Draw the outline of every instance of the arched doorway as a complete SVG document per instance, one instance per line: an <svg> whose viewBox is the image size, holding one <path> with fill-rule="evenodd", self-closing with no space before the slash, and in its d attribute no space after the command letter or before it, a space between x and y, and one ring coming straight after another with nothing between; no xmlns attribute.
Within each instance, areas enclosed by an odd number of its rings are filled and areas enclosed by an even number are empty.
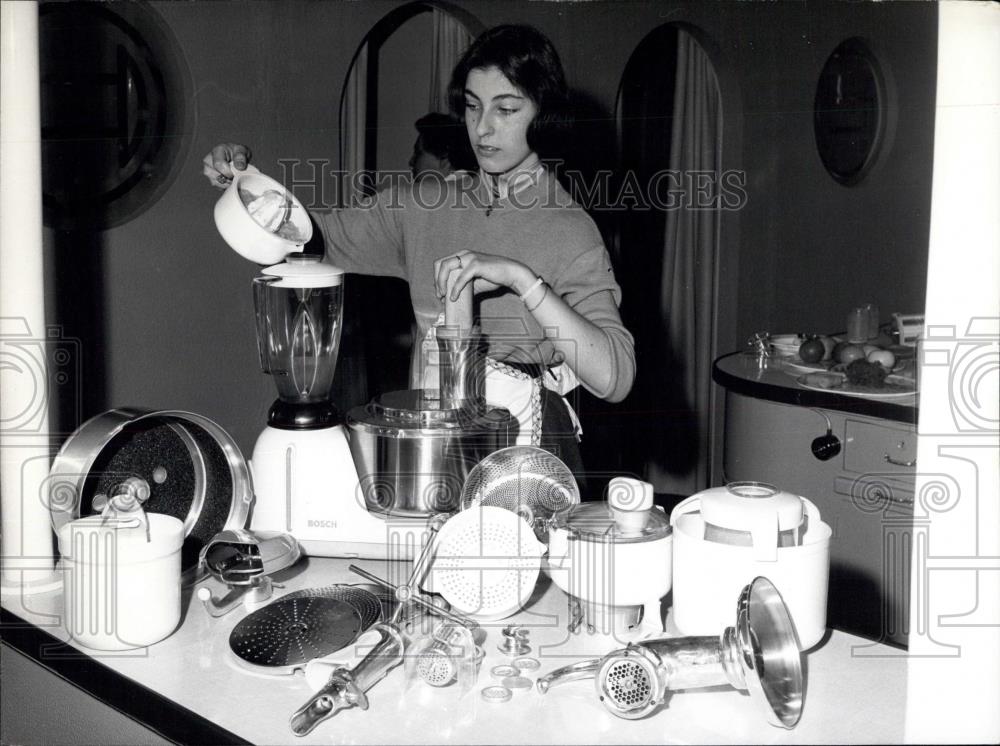
<svg viewBox="0 0 1000 746"><path fill-rule="evenodd" d="M485 27L467 11L444 1L422 0L393 9L372 27L355 52L340 97L340 141L341 169L350 176L362 172L370 175L359 191L346 185L339 196L340 204L347 205L362 192L372 192L381 181L377 174L405 171L416 137L415 120L431 111L447 111L445 92L454 66L472 39ZM343 377L351 380L346 398L360 403L383 391L408 388L410 352L412 345L413 316L406 283L396 278L352 277L345 320L345 337L342 358Z"/></svg>
<svg viewBox="0 0 1000 746"><path fill-rule="evenodd" d="M652 482L657 492L686 496L707 486L712 479L711 456L716 425L710 367L718 352L718 279L722 190L723 107L719 84L711 58L702 45L697 30L677 24L666 24L650 32L636 47L623 72L617 104L620 163L623 176L638 186L645 200L622 213L617 233L616 260L623 285L623 318L636 338L638 375L630 399L625 468Z"/></svg>

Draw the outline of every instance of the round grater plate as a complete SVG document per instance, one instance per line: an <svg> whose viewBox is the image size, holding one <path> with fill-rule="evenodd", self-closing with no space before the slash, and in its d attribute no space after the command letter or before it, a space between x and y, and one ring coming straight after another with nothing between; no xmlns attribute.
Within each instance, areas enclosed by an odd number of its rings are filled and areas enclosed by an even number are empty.
<svg viewBox="0 0 1000 746"><path fill-rule="evenodd" d="M386 612L386 604L392 600L385 598L382 589L378 589L374 586L362 586L342 584L336 584L330 586L300 590L282 596L280 600L285 601L292 599L311 598L327 598L344 602L355 608L359 615L361 622L361 632L365 631L373 624L389 616Z"/></svg>
<svg viewBox="0 0 1000 746"><path fill-rule="evenodd" d="M309 661L337 652L356 640L363 630L361 615L355 607L345 601L324 597L301 596L294 598L282 598L250 614L236 625L229 638L230 647L241 665L255 671L276 674L288 674L305 666Z"/></svg>

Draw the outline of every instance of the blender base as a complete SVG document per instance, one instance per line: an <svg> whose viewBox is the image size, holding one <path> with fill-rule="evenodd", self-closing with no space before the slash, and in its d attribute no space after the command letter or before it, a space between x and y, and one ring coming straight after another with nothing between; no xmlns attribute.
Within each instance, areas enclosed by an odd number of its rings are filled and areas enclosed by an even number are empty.
<svg viewBox="0 0 1000 746"><path fill-rule="evenodd" d="M256 496L251 525L252 530L276 530L292 534L306 553L313 556L398 560L411 560L418 555L428 535L427 519L375 515L368 511L362 493L358 488L359 480L343 426L310 430L289 430L267 427L257 439L251 462Z"/></svg>

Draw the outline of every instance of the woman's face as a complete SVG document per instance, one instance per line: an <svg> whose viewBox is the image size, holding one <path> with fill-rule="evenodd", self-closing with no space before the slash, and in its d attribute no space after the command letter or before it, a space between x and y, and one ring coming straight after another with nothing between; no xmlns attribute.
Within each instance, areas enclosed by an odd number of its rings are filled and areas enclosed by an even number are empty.
<svg viewBox="0 0 1000 746"><path fill-rule="evenodd" d="M537 106L515 86L495 67L472 69L467 76L465 90L465 121L471 144L482 170L489 173L505 173L515 169L534 154L527 142L527 129L537 112Z"/></svg>

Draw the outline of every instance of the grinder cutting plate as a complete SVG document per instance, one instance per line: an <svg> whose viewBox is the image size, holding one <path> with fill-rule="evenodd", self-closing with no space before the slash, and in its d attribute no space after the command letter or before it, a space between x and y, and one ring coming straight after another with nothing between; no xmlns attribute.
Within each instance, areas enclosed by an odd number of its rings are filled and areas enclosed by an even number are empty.
<svg viewBox="0 0 1000 746"><path fill-rule="evenodd" d="M363 619L360 610L350 602L326 596L296 596L284 597L250 614L236 626L230 636L230 647L241 665L253 671L272 674L289 674L304 667L309 661L335 653L354 642L367 627L376 620L372 615L373 607L368 606L367 618Z"/></svg>

